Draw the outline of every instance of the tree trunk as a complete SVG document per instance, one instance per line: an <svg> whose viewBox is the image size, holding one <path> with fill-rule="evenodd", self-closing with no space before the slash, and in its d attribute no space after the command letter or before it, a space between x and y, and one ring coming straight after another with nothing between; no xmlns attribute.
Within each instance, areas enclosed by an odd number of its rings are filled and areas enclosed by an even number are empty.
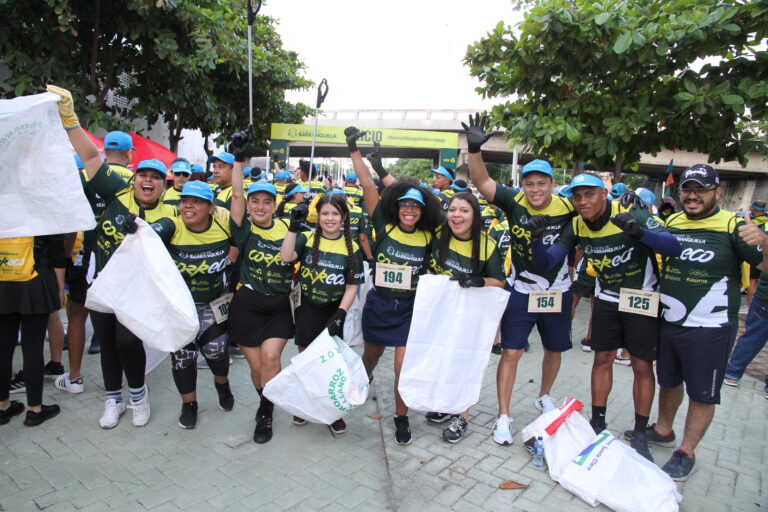
<svg viewBox="0 0 768 512"><path fill-rule="evenodd" d="M169 122L169 148L172 153L178 154L178 146L179 142L182 138L181 133L183 129L181 119L178 115L173 118L172 122Z"/></svg>
<svg viewBox="0 0 768 512"><path fill-rule="evenodd" d="M616 157L614 172L613 183L618 183L622 181L621 176L623 169L623 155L619 154Z"/></svg>
<svg viewBox="0 0 768 512"><path fill-rule="evenodd" d="M204 139L204 150L208 158L210 158L213 154L213 150L209 148L209 135L206 135ZM206 159L206 166L205 167L206 171L209 170L210 165L211 164L207 162L208 159Z"/></svg>
<svg viewBox="0 0 768 512"><path fill-rule="evenodd" d="M573 161L572 166L572 177L576 177L575 176L584 172L584 163L582 159L577 159Z"/></svg>

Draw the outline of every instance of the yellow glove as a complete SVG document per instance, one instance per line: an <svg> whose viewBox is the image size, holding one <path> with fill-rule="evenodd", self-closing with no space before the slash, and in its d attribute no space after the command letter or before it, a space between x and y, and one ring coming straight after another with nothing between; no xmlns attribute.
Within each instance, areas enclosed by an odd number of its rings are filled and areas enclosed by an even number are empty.
<svg viewBox="0 0 768 512"><path fill-rule="evenodd" d="M47 85L47 91L58 95L62 98L58 103L58 108L61 120L65 129L70 129L80 127L79 119L75 113L73 103L72 95L68 90L52 85Z"/></svg>

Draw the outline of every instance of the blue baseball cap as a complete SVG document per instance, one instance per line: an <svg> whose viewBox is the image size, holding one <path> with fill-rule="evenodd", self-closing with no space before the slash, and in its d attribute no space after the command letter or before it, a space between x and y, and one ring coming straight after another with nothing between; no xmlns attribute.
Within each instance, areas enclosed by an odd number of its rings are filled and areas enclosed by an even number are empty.
<svg viewBox="0 0 768 512"><path fill-rule="evenodd" d="M466 191L467 189L467 184L464 180L458 179L452 183L452 184L450 188L456 191Z"/></svg>
<svg viewBox="0 0 768 512"><path fill-rule="evenodd" d="M230 153L226 152L222 152L217 155L212 156L208 158L207 162L212 163L217 160L218 160L230 165L234 165L235 160L234 156Z"/></svg>
<svg viewBox="0 0 768 512"><path fill-rule="evenodd" d="M306 193L309 191L296 181L285 188L284 192L284 196L289 197L295 194L300 193Z"/></svg>
<svg viewBox="0 0 768 512"><path fill-rule="evenodd" d="M401 200L411 199L416 201L425 206L425 202L422 193L418 189L411 187L413 188L409 188L405 194L397 199L397 201L403 201Z"/></svg>
<svg viewBox="0 0 768 512"><path fill-rule="evenodd" d="M84 165L81 158L80 159L79 155L75 154L74 156L75 162L77 166L78 170L80 170L84 169Z"/></svg>
<svg viewBox="0 0 768 512"><path fill-rule="evenodd" d="M561 193L567 197L570 197L573 189L580 187L596 187L601 189L605 189L605 184L600 178L592 174L583 173L576 176L572 179L569 185L561 189Z"/></svg>
<svg viewBox="0 0 768 512"><path fill-rule="evenodd" d="M635 190L635 192L642 202L648 205L653 205L655 201L655 194L650 190L646 188L640 187Z"/></svg>
<svg viewBox="0 0 768 512"><path fill-rule="evenodd" d="M539 159L535 159L525 165L522 169L521 173L521 177L523 177L527 174L533 172L538 172L546 175L551 178L553 177L553 173L551 165L547 162Z"/></svg>
<svg viewBox="0 0 768 512"><path fill-rule="evenodd" d="M202 165L198 164L192 164L191 166L192 172L197 173L204 173L205 171Z"/></svg>
<svg viewBox="0 0 768 512"><path fill-rule="evenodd" d="M292 178L292 174L288 171L286 170L282 170L276 173L275 180L280 181L286 180L290 180Z"/></svg>
<svg viewBox="0 0 768 512"><path fill-rule="evenodd" d="M356 173L354 172L348 172L345 177L346 179L346 181L355 182L356 182L358 178Z"/></svg>
<svg viewBox="0 0 768 512"><path fill-rule="evenodd" d="M251 172L251 167L244 167L243 171L244 177L249 177Z"/></svg>
<svg viewBox="0 0 768 512"><path fill-rule="evenodd" d="M345 195L345 193L343 190L339 189L332 189L326 193L329 194L334 194Z"/></svg>
<svg viewBox="0 0 768 512"><path fill-rule="evenodd" d="M192 164L182 160L172 163L171 168L171 173L185 173L191 175L192 171Z"/></svg>
<svg viewBox="0 0 768 512"><path fill-rule="evenodd" d="M623 183L615 183L611 188L609 193L611 197L615 199L620 197L622 195L627 191L627 186Z"/></svg>
<svg viewBox="0 0 768 512"><path fill-rule="evenodd" d="M265 181L260 181L249 185L247 192L247 197L254 193L261 192L265 192L271 194L275 199L277 195L276 188L272 184Z"/></svg>
<svg viewBox="0 0 768 512"><path fill-rule="evenodd" d="M453 182L455 178L453 177L449 171L442 166L440 166L436 169L431 169L431 173L439 174L445 177L450 181Z"/></svg>
<svg viewBox="0 0 768 512"><path fill-rule="evenodd" d="M191 181L184 184L179 195L181 197L195 197L203 199L212 203L214 200L213 190L205 183L201 181Z"/></svg>
<svg viewBox="0 0 768 512"><path fill-rule="evenodd" d="M167 176L167 171L166 167L164 163L157 159L148 159L140 162L136 168L137 173L142 170L153 170L161 174L165 179Z"/></svg>
<svg viewBox="0 0 768 512"><path fill-rule="evenodd" d="M112 131L107 134L104 139L104 149L131 150L137 149L133 145L131 136L128 133L120 131Z"/></svg>

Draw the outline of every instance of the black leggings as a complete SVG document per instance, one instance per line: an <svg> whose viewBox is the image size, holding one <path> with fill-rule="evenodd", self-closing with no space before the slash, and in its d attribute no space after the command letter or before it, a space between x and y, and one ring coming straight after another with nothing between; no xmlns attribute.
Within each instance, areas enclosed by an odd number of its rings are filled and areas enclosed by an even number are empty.
<svg viewBox="0 0 768 512"><path fill-rule="evenodd" d="M193 342L171 354L173 379L181 396L196 391L197 371L196 363L199 352L203 354L211 371L214 376L224 377L228 376L229 366L229 357L227 339L227 323L208 325L204 332Z"/></svg>
<svg viewBox="0 0 768 512"><path fill-rule="evenodd" d="M101 362L105 391L119 391L123 388L122 376L124 372L129 388L140 388L144 386L145 378L146 356L142 341L129 330L118 322L114 314L103 313L91 311L91 317L94 329L94 333L101 346Z"/></svg>
<svg viewBox="0 0 768 512"><path fill-rule="evenodd" d="M8 314L0 314L0 401L8 400L12 369L13 356L17 342L19 326L22 334L23 371L27 397L27 405L32 406L42 405L42 398L44 375L44 342L49 314L28 314L10 313Z"/></svg>

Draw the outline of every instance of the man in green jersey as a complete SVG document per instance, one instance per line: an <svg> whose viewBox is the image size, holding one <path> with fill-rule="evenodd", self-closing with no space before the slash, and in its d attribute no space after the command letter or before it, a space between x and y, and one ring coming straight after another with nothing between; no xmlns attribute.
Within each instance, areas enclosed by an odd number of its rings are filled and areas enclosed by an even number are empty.
<svg viewBox="0 0 768 512"><path fill-rule="evenodd" d="M592 426L597 433L606 428L606 404L612 385L612 368L617 349L626 348L630 352L634 378L633 393L635 409L635 427L633 431L632 447L647 459L652 460L645 435L655 388L653 365L657 353L658 319L653 303L658 282L655 252L670 256L680 255L680 243L673 237L644 209L637 207L629 209L618 200L608 201L605 185L601 179L593 174L583 173L574 177L566 190L572 194L573 204L579 214L566 226L556 244L546 250L543 242L548 220L541 215L531 219L531 237L533 241L533 257L539 268L549 268L563 261L568 252L578 247L584 250L584 256L597 274L596 297L593 313L592 348L595 354L591 377L592 403Z"/></svg>
<svg viewBox="0 0 768 512"><path fill-rule="evenodd" d="M173 176L173 186L165 191L162 200L164 204L169 204L174 206L178 206L180 199L180 194L184 184L188 182L192 173L192 166L185 158L178 158L171 164L171 172Z"/></svg>
<svg viewBox="0 0 768 512"><path fill-rule="evenodd" d="M122 178L127 182L134 176L128 166L133 158L132 151L136 149L133 145L131 136L127 133L120 131L108 132L104 139L104 149L107 165Z"/></svg>
<svg viewBox="0 0 768 512"><path fill-rule="evenodd" d="M684 170L680 180L680 201L684 211L671 215L666 224L668 231L678 239L683 248L679 256L666 258L663 264L661 280L661 300L664 306L659 335L659 356L657 366L659 393L659 420L648 428L647 437L651 442L667 446L672 446L676 436L672 429L674 418L683 400L685 386L689 401L682 443L662 469L677 481L686 481L695 463L694 451L708 428L718 403L729 354L736 335L740 302L740 277L742 260L762 270L766 268L765 253L757 246L768 243L768 237L754 224L746 224L733 213L718 208L718 201L723 193L717 172L710 165L698 164Z"/></svg>
<svg viewBox="0 0 768 512"><path fill-rule="evenodd" d="M213 179L218 186L218 190L215 202L216 206L220 206L230 210L232 190L231 186L232 182L232 173L235 161L234 155L227 152L222 152L217 155L212 156L208 159L208 163L213 163Z"/></svg>

